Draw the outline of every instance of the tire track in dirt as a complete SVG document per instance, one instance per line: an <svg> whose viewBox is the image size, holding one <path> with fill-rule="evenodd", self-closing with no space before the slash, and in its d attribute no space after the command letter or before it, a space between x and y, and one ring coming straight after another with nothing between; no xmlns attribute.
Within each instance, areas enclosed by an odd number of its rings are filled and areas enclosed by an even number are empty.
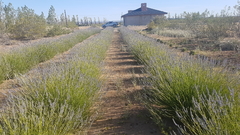
<svg viewBox="0 0 240 135"><path fill-rule="evenodd" d="M102 103L99 108L99 112L100 116L92 125L88 133L90 135L114 135L118 134L131 135L136 135L161 134L156 125L152 121L149 114L145 108L134 98L137 94L137 92L141 90L141 86L139 82L140 79L145 76L141 71L143 69L143 65L139 65L131 54L125 50L127 46L123 42L120 34L116 27L112 44L107 53L107 56L105 60L105 75L107 83L105 89L105 93L102 98Z"/></svg>

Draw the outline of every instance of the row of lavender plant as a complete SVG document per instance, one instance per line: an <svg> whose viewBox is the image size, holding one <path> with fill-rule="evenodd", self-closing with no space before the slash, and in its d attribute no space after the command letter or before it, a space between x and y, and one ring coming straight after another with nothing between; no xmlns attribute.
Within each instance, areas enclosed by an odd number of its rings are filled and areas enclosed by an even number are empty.
<svg viewBox="0 0 240 135"><path fill-rule="evenodd" d="M145 65L145 69L149 77L144 80L145 90L141 93L144 103L154 117L154 119L160 126L162 123L162 118L165 117L171 118L179 128L178 133L182 134L210 135L215 134L231 134L236 135L240 133L240 127L239 123L240 119L239 93L240 85L239 72L228 70L218 66L216 61L205 58L198 58L184 54L179 54L173 50L162 44L157 43L155 40L141 35L122 26L120 29L124 41L129 45L129 49L139 61Z"/></svg>
<svg viewBox="0 0 240 135"><path fill-rule="evenodd" d="M111 43L113 32L112 27L104 30L98 35L87 40L75 46L66 54L41 66L28 73L30 76L24 75L18 78L21 88L20 92L10 94L6 106L0 115L0 134L22 135L26 134L37 135L52 135L83 134L83 131L90 126L92 121L96 118L97 110L93 106L100 96L99 92L102 87L103 81L101 78L102 66L108 47Z"/></svg>
<svg viewBox="0 0 240 135"><path fill-rule="evenodd" d="M24 73L29 70L34 66L41 62L45 61L50 59L57 54L61 53L68 50L76 44L82 41L92 35L100 32L100 28L91 28L83 30L79 30L65 36L61 36L60 38L53 39L49 39L41 40L32 44L23 45L18 47L14 47L9 51L5 52L5 53L0 55L0 82L7 79L11 79L15 77L16 74L20 74Z"/></svg>

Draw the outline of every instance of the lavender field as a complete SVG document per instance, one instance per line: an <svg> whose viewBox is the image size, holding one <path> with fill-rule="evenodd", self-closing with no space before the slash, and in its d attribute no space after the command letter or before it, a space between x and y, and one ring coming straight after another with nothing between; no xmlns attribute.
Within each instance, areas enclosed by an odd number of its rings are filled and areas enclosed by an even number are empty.
<svg viewBox="0 0 240 135"><path fill-rule="evenodd" d="M134 55L139 62L145 64L145 72L149 75L142 82L146 89L140 93L140 98L154 117L155 122L161 126L164 118L171 118L177 127L177 131L171 133L174 134L194 134L198 135L227 134L231 134L236 135L240 133L239 116L240 107L239 104L240 77L238 68L235 70L224 68L224 65L219 65L217 61L208 58L191 56L187 54L179 54L174 50L165 45L160 43L153 39L139 34L124 27L120 28L124 42L129 45L129 49Z"/></svg>
<svg viewBox="0 0 240 135"><path fill-rule="evenodd" d="M95 106L101 98L102 94L102 90L105 85L105 79L102 74L104 61L107 51L113 40L113 28L109 28L102 30L98 28L88 28L90 29L81 30L54 40L47 40L19 47L0 54L0 63L1 81L15 79L18 87L6 95L5 101L0 114L0 134L11 134L18 135L27 134L54 134L58 135L73 134L80 134L85 133L90 128L92 123L98 118L98 107ZM160 128L164 128L168 134L193 134L200 135L225 134L238 135L240 131L239 101L240 77L239 70L230 69L214 60L203 57L193 56L186 54L177 52L166 45L158 42L154 39L142 35L125 27L115 28L115 30L120 32L122 40L127 46L124 50L130 52L139 63L144 65L143 72L148 75L139 81L144 89L135 94L141 103L151 114L154 121ZM172 127L164 127L163 123L166 117L173 123Z"/></svg>

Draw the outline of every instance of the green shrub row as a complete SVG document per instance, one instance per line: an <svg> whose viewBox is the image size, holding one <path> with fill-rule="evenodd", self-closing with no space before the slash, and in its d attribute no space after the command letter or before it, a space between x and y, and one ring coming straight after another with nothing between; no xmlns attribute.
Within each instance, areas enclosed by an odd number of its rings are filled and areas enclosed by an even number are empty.
<svg viewBox="0 0 240 135"><path fill-rule="evenodd" d="M187 134L192 134L201 135L206 134L210 135L215 134L231 134L236 135L240 133L239 118L240 114L236 112L240 112L239 101L239 88L240 90L239 73L236 71L232 71L219 67L216 61L210 60L206 58L197 58L182 54L178 54L164 45L158 43L154 40L143 36L135 32L130 30L125 27L121 27L120 29L123 39L129 46L130 50L140 62L144 64L149 77L144 80L145 90L141 93L144 103L154 117L154 119L160 126L162 123L162 117L167 117L174 120L175 124L179 127L178 133Z"/></svg>
<svg viewBox="0 0 240 135"><path fill-rule="evenodd" d="M5 53L0 55L0 82L7 79L11 79L15 77L16 74L20 74L24 73L39 63L50 59L55 56L55 55L63 52L66 51L72 47L76 44L82 41L90 36L99 32L100 32L100 28L89 28L91 29L81 30L77 31L71 34L66 35L56 39L48 40L50 39L42 40L33 44L26 45L13 48L11 51Z"/></svg>
<svg viewBox="0 0 240 135"><path fill-rule="evenodd" d="M7 105L1 113L0 116L0 123L1 134L14 135L53 135L80 134L90 126L92 122L96 117L97 111L93 106L100 96L99 91L102 87L103 81L101 78L101 67L103 59L105 58L108 47L111 43L113 33L113 29L105 29L98 35L90 39L86 40L82 43L73 47L69 52L69 53L60 58L35 69L31 75L27 77L22 76L18 78L21 88L20 92L10 94L8 98Z"/></svg>

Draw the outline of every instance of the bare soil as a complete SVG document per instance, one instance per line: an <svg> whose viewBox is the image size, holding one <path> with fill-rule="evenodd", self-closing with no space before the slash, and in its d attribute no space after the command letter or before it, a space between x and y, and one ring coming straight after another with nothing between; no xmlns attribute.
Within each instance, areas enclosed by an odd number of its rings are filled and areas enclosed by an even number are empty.
<svg viewBox="0 0 240 135"><path fill-rule="evenodd" d="M142 90L141 85L139 81L142 77L146 76L142 71L143 65L139 65L132 55L126 51L126 46L123 42L121 38L120 33L115 28L114 36L111 47L109 48L105 62L106 63L104 68L106 72L105 75L107 78L107 83L105 93L102 98L102 103L100 106L101 109L99 110L100 116L93 124L88 133L90 135L138 135L161 134L161 132L157 126L153 122L150 115L146 109L136 99L138 94L137 93Z"/></svg>

